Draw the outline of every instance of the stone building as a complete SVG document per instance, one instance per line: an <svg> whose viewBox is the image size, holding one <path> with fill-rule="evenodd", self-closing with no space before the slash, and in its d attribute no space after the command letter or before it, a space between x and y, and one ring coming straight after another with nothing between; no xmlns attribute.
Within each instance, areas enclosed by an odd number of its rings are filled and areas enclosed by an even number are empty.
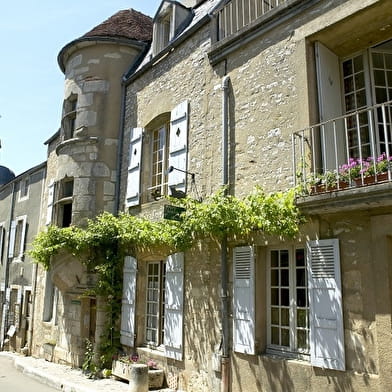
<svg viewBox="0 0 392 392"><path fill-rule="evenodd" d="M294 241L255 233L246 238L228 238L227 243L204 239L183 253L169 254L164 248L138 252L125 257L121 328L123 351L155 360L165 370L166 382L171 388L186 391L387 391L392 389L391 329L392 227L390 158L392 145L391 112L392 88L392 13L389 0L190 0L182 2L163 0L152 20L132 10L120 12L90 32L62 48L58 60L66 78L61 130L48 140L48 158L40 224L79 225L103 211L122 212L161 220L167 195L184 195L203 199L226 184L229 194L243 198L258 184L267 192L282 191L298 185L303 191L296 201L307 219ZM55 258L48 274L38 268L35 295L32 354L56 361L80 365L84 352L84 337L98 342L104 317L98 299L79 296L95 280L77 261L63 254Z"/></svg>
<svg viewBox="0 0 392 392"><path fill-rule="evenodd" d="M263 236L260 232L246 239L229 239L228 246L204 240L183 254L167 255L164 250L132 255L125 260L122 341L130 353L136 350L143 357L152 357L164 367L169 386L188 391L246 391L391 390L391 359L387 349L391 344L391 241L391 169L367 186L365 168L375 166L375 157L391 155L392 17L389 1L299 1L221 1L206 0L184 7L177 2L163 1L155 16L152 45L138 68L127 74L120 208L132 214L156 218L162 216L165 200L161 196L180 190L194 197L210 195L223 184L228 184L230 193L240 197L249 193L256 184L268 192L285 190L299 184L309 191L296 200L308 219L296 239L291 241ZM342 170L344 163L359 164L359 184L338 182L337 186L327 183L322 193L310 193L310 181L321 174L348 181ZM227 315L221 302L228 294L230 305ZM191 182L193 172L199 195ZM226 255L229 274L224 273Z"/></svg>
<svg viewBox="0 0 392 392"><path fill-rule="evenodd" d="M37 273L37 265L33 263L28 253L32 241L39 231L39 225L42 195L44 191L44 185L46 173L46 161L15 177L14 173L3 166L0 167L0 286L0 298L1 302L0 315L0 345L2 349L21 350L25 349L31 345L33 325L32 321L35 286Z"/></svg>

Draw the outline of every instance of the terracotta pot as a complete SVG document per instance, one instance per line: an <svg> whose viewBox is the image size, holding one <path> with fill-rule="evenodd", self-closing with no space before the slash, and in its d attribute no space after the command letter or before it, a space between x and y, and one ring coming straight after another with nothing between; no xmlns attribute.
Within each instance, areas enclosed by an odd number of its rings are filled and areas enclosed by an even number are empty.
<svg viewBox="0 0 392 392"><path fill-rule="evenodd" d="M324 184L319 184L312 186L311 191L312 194L322 193L335 191L342 190L348 188L349 184L348 183L343 181L339 181L339 187L336 185L332 186L327 188Z"/></svg>

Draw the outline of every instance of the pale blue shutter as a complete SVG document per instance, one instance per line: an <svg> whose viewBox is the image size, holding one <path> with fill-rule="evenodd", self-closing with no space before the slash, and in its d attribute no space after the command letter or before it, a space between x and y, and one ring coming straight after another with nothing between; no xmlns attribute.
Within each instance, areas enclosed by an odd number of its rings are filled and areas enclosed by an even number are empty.
<svg viewBox="0 0 392 392"><path fill-rule="evenodd" d="M182 360L183 356L183 314L184 278L184 254L182 253L171 254L167 259L166 266L165 304L164 329L164 337L165 355L176 360Z"/></svg>
<svg viewBox="0 0 392 392"><path fill-rule="evenodd" d="M52 181L49 185L48 188L48 195L47 208L46 225L48 225L52 223L53 210L54 202L55 182Z"/></svg>
<svg viewBox="0 0 392 392"><path fill-rule="evenodd" d="M122 344L132 347L134 346L135 325L135 309L136 287L137 261L136 259L130 256L126 256L124 260L123 279L123 291L121 315L121 321L120 340Z"/></svg>
<svg viewBox="0 0 392 392"><path fill-rule="evenodd" d="M233 335L233 347L234 351L247 354L255 354L255 311L254 262L254 248L250 246L245 246L241 247L237 247L233 249Z"/></svg>
<svg viewBox="0 0 392 392"><path fill-rule="evenodd" d="M168 186L175 186L176 190L186 191L186 173L183 172L187 170L187 157L188 123L188 101L184 101L175 107L171 112L170 129L169 156L169 167L173 166L175 168L181 170L173 170L168 173ZM169 187L169 196L171 193Z"/></svg>
<svg viewBox="0 0 392 392"><path fill-rule="evenodd" d="M340 75L340 67L339 58L331 51L319 42L315 42L315 47L319 105L320 122L333 119L342 115L342 101ZM331 122L322 126L320 130L323 165L323 170L332 170L337 169L337 165L342 164L345 160L345 142L343 122L337 120L334 124ZM335 147L334 125L335 125L336 136L337 155L335 155Z"/></svg>
<svg viewBox="0 0 392 392"><path fill-rule="evenodd" d="M344 334L343 321L339 247L339 243L338 239L328 239L326 240L309 241L307 244L307 257L309 292L310 324L310 339L311 361L312 365L324 368L339 370L345 370Z"/></svg>
<svg viewBox="0 0 392 392"><path fill-rule="evenodd" d="M125 203L126 207L129 207L137 205L140 203L140 183L141 167L142 145L142 140L143 128L132 128L130 137L129 156L129 160L127 180L126 198Z"/></svg>
<svg viewBox="0 0 392 392"><path fill-rule="evenodd" d="M15 220L14 219L11 223L9 238L8 255L9 259L10 258L14 257L15 237L16 233L17 221Z"/></svg>

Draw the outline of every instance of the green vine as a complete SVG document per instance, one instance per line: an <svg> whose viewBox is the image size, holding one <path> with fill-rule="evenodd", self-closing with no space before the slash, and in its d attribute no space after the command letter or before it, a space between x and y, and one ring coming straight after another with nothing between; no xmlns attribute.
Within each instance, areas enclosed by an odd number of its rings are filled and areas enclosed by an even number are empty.
<svg viewBox="0 0 392 392"><path fill-rule="evenodd" d="M174 252L189 249L196 240L208 237L220 239L225 235L232 236L245 236L254 231L261 231L266 234L293 237L298 233L299 226L304 220L295 204L295 190L282 193L266 194L258 186L251 194L242 199L232 196L226 196L223 188L201 203L193 199L169 199L171 203L185 208L180 222L171 220L152 221L145 218L122 213L117 217L106 212L89 221L85 228L73 226L66 228L51 226L37 235L32 245L31 256L48 270L53 257L61 251L69 253L78 258L89 270L97 275L97 282L94 288L85 294L104 296L107 300L106 311L110 314L99 350L101 355L109 362L113 354L120 345L118 329L114 327L115 321L119 320L121 311L122 279L122 265L125 254L135 255L136 248L166 247Z"/></svg>

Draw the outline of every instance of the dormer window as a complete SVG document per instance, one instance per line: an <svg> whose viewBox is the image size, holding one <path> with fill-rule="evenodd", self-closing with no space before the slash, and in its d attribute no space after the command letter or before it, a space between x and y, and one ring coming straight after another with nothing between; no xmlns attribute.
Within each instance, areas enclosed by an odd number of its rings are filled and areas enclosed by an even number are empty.
<svg viewBox="0 0 392 392"><path fill-rule="evenodd" d="M164 1L157 13L154 19L153 32L153 54L154 56L163 50L185 27L191 19L192 15L192 11L191 10L176 2L168 1Z"/></svg>

